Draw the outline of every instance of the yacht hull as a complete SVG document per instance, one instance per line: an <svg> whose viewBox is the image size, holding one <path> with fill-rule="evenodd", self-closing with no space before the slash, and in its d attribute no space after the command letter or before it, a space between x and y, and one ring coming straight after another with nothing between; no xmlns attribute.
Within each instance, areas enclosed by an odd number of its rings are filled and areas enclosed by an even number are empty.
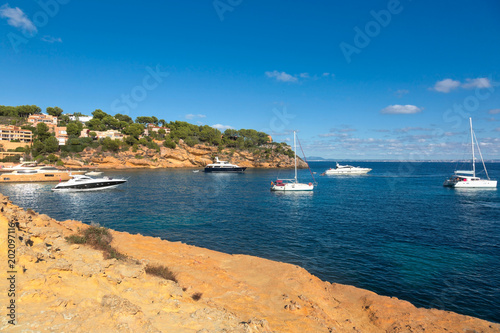
<svg viewBox="0 0 500 333"><path fill-rule="evenodd" d="M205 168L204 171L205 172L209 173L224 172L240 173L245 171L246 169L246 167L228 168L222 168L215 167L211 168Z"/></svg>
<svg viewBox="0 0 500 333"><path fill-rule="evenodd" d="M292 183L287 183L289 184L279 185L272 185L271 187L271 191L281 191L285 192L294 191L311 191L315 188L313 184Z"/></svg>
<svg viewBox="0 0 500 333"><path fill-rule="evenodd" d="M491 180L484 180L464 181L460 181L446 180L443 184L443 186L447 187L456 188L496 188L497 186L497 181Z"/></svg>
<svg viewBox="0 0 500 333"><path fill-rule="evenodd" d="M0 183L5 183L26 182L51 182L66 181L72 178L68 172L48 172L46 173L20 174L14 173L5 173L0 175Z"/></svg>
<svg viewBox="0 0 500 333"><path fill-rule="evenodd" d="M89 183L81 184L68 184L62 183L53 188L52 191L92 191L108 189L114 188L121 184L125 183L127 180L112 180L108 181L98 181Z"/></svg>
<svg viewBox="0 0 500 333"><path fill-rule="evenodd" d="M373 169L365 168L358 168L360 169L341 170L332 169L330 170L325 171L325 174L328 175L355 175L366 174L372 170Z"/></svg>

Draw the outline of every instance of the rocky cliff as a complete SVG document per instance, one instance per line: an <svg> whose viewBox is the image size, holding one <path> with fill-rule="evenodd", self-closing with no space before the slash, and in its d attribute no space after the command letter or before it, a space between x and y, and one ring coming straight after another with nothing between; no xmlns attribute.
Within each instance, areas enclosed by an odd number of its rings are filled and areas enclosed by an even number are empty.
<svg viewBox="0 0 500 333"><path fill-rule="evenodd" d="M89 227L77 221L57 221L47 216L24 210L12 204L7 197L0 195L0 241L2 269L9 279L1 278L0 303L4 311L1 318L0 331L27 332L302 332L500 332L500 325L467 316L439 310L416 308L410 303L346 285L324 282L297 266L244 255L232 255L151 237L112 231L112 246L129 257L125 260L105 259L101 252L83 245L69 244L64 237ZM144 273L147 264L165 265L175 273L178 283ZM7 248L13 245L6 235L15 240L15 266L8 267ZM16 325L9 324L9 311L4 309L12 304ZM13 297L7 290L16 292Z"/></svg>
<svg viewBox="0 0 500 333"><path fill-rule="evenodd" d="M244 167L257 168L294 168L294 160L288 156L276 153L271 153L268 157L244 150L235 150L227 148L219 151L217 147L199 144L191 148L181 140L175 149L161 147L159 152L154 149L149 149L143 146L135 151L131 148L127 151L122 151L114 153L110 152L103 152L101 148L95 149L87 148L77 157L61 159L66 166L72 168L78 168L90 166L105 169L146 168L154 168L203 167L213 162L216 157ZM301 168L308 167L300 158L297 165Z"/></svg>

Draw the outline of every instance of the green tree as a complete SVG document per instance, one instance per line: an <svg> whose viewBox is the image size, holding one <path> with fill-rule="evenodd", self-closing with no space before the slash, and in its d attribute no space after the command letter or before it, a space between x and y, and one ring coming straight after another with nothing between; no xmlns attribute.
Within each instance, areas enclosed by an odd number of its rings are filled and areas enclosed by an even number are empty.
<svg viewBox="0 0 500 333"><path fill-rule="evenodd" d="M56 106L57 107L47 107L46 110L48 114L54 116L58 117L62 115L63 111L62 109Z"/></svg>
<svg viewBox="0 0 500 333"><path fill-rule="evenodd" d="M101 120L97 118L94 118L92 119L86 123L87 127L91 130L98 131L104 131L105 129L105 125L102 124Z"/></svg>
<svg viewBox="0 0 500 333"><path fill-rule="evenodd" d="M116 130L120 128L120 121L117 119L109 115L103 118L102 118L101 122L105 125L107 129L112 129Z"/></svg>
<svg viewBox="0 0 500 333"><path fill-rule="evenodd" d="M27 117L32 114L37 114L41 113L41 108L35 105L23 105L15 108L16 112L16 114L10 114L13 116Z"/></svg>
<svg viewBox="0 0 500 333"><path fill-rule="evenodd" d="M102 140L102 145L105 150L113 151L115 152L119 150L120 146L120 141L118 140L112 140L111 138L107 137Z"/></svg>
<svg viewBox="0 0 500 333"><path fill-rule="evenodd" d="M136 139L138 139L144 132L144 126L140 124L136 123L132 124L131 124L126 128L125 128L123 132L128 135L132 136Z"/></svg>
<svg viewBox="0 0 500 333"><path fill-rule="evenodd" d="M83 128L83 125L81 128L78 124L78 123L81 124L80 122L71 122L67 125L66 130L67 134L72 136L79 137Z"/></svg>
<svg viewBox="0 0 500 333"><path fill-rule="evenodd" d="M137 117L135 122L139 124L143 124L145 125L150 123L154 123L154 121L153 117L152 117L141 116Z"/></svg>
<svg viewBox="0 0 500 333"><path fill-rule="evenodd" d="M123 121L130 124L133 123L133 119L127 115L123 115L118 113L113 117L115 118L121 122Z"/></svg>
<svg viewBox="0 0 500 333"><path fill-rule="evenodd" d="M44 152L48 153L52 153L58 151L59 149L59 143L57 139L53 136L51 136L48 138L43 142L44 146Z"/></svg>
<svg viewBox="0 0 500 333"><path fill-rule="evenodd" d="M100 120L106 117L106 116L110 116L108 114L99 109L96 109L92 114L94 119L98 119Z"/></svg>
<svg viewBox="0 0 500 333"><path fill-rule="evenodd" d="M163 142L163 145L168 148L175 149L176 147L176 143L172 140L168 138Z"/></svg>
<svg viewBox="0 0 500 333"><path fill-rule="evenodd" d="M52 135L51 134L49 131L49 127L44 123L38 123L36 127L36 136L39 141L43 142L48 138Z"/></svg>
<svg viewBox="0 0 500 333"><path fill-rule="evenodd" d="M92 131L90 131L89 134L90 137L94 140L97 136L96 132Z"/></svg>

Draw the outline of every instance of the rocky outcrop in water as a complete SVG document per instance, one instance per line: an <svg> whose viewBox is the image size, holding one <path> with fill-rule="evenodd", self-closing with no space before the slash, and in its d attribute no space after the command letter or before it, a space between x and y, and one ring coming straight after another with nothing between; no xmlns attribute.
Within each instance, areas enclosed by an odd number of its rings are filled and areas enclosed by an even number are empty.
<svg viewBox="0 0 500 333"><path fill-rule="evenodd" d="M105 259L102 253L85 245L69 244L65 238L89 226L77 221L58 221L14 205L5 197L0 195L0 250L3 273L14 269L15 309L16 326L9 323L10 318L4 314L0 321L0 331L29 332L301 332L500 332L500 325L475 318L441 310L417 308L408 302L349 286L322 281L299 266L243 255L231 255L157 238L112 231L113 240L111 245L129 257L125 260ZM164 265L176 273L177 283L144 273L147 264ZM14 268L6 268L9 233L16 239L16 263ZM11 299L6 291L13 287L11 281L1 278L0 304L5 310Z"/></svg>
<svg viewBox="0 0 500 333"><path fill-rule="evenodd" d="M87 148L77 157L61 159L67 167L74 168L78 168L90 166L106 169L149 168L198 168L214 162L215 157L241 166L253 168L294 168L294 159L282 154L272 153L267 157L262 154L254 153L244 150L236 150L227 148L219 151L217 147L200 144L190 147L181 140L175 149L161 147L159 152L154 149L149 149L143 146L135 151L131 148L127 151L115 152L103 152L101 148L95 149ZM303 168L308 167L302 160L298 159L298 167Z"/></svg>

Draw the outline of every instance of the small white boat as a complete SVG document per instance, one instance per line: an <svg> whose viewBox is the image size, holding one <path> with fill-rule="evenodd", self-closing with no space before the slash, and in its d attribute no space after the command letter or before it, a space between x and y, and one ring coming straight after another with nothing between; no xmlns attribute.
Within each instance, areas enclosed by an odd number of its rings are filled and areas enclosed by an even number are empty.
<svg viewBox="0 0 500 333"><path fill-rule="evenodd" d="M90 191L106 189L113 188L128 181L120 178L115 179L107 177L98 178L94 178L84 175L72 175L73 178L66 182L62 182L56 185L51 191Z"/></svg>
<svg viewBox="0 0 500 333"><path fill-rule="evenodd" d="M296 135L294 130L294 147L295 169L295 179L277 179L275 183L271 181L271 191L282 191L286 192L291 191L311 191L315 188L313 183L304 184L306 183L299 183L297 177L297 168L296 145Z"/></svg>
<svg viewBox="0 0 500 333"><path fill-rule="evenodd" d="M447 187L458 188L497 188L497 180L490 180L484 162L475 134L472 128L472 121L469 117L470 123L471 142L472 154L472 170L456 170L453 175L444 182L443 186ZM482 179L476 176L475 160L474 143L476 144L481 160L485 173L487 179Z"/></svg>
<svg viewBox="0 0 500 333"><path fill-rule="evenodd" d="M100 176L104 173L103 172L97 171L92 171L85 173L85 175L90 176Z"/></svg>
<svg viewBox="0 0 500 333"><path fill-rule="evenodd" d="M354 175L365 174L371 171L373 169L369 168L366 168L356 167L348 165L339 165L339 163L336 163L336 167L335 168L331 168L325 171L326 176L327 175Z"/></svg>

